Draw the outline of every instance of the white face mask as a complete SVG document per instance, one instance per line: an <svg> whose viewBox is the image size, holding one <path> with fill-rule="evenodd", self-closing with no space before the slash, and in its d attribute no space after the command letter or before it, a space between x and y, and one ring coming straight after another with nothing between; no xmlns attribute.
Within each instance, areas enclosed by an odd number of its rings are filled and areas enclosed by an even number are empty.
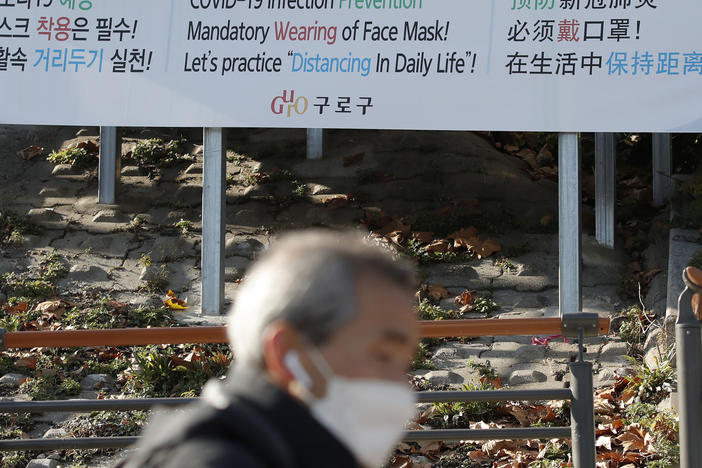
<svg viewBox="0 0 702 468"><path fill-rule="evenodd" d="M404 426L414 414L416 401L413 393L406 384L381 379L361 379L347 378L335 375L318 350L309 346L310 357L326 380L326 394L321 398L317 398L310 393L312 381L300 362L298 352L292 351L285 356L284 363L307 393L302 397L308 405L313 416L345 445L364 466L375 468L386 462L394 446L400 439L404 431Z"/></svg>

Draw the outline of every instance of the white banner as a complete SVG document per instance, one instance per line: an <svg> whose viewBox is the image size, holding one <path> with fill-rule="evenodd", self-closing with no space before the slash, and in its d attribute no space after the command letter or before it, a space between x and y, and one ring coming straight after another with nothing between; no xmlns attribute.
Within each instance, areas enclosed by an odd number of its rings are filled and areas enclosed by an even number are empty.
<svg viewBox="0 0 702 468"><path fill-rule="evenodd" d="M702 131L702 1L691 0L172 0L0 0L0 124L72 124L76 125L355 128L544 131L626 131L683 132Z"/></svg>

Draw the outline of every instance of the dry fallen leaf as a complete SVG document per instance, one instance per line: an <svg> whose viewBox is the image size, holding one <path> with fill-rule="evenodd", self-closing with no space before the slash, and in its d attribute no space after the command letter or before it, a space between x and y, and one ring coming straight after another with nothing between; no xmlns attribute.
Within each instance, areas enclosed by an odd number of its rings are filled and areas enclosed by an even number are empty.
<svg viewBox="0 0 702 468"><path fill-rule="evenodd" d="M17 152L17 156L20 158L28 161L43 153L45 149L39 146L32 145Z"/></svg>
<svg viewBox="0 0 702 468"><path fill-rule="evenodd" d="M471 291L467 289L454 299L454 301L458 304L462 306L466 306L471 305L473 304L475 300L475 296Z"/></svg>
<svg viewBox="0 0 702 468"><path fill-rule="evenodd" d="M471 242L472 240L477 238L477 229L473 226L466 228L462 228L461 230L451 233L447 237L454 240L454 248L458 249L461 248L470 248Z"/></svg>
<svg viewBox="0 0 702 468"><path fill-rule="evenodd" d="M450 295L447 289L442 286L444 285L437 284L428 286L428 294L436 301L449 297Z"/></svg>
<svg viewBox="0 0 702 468"><path fill-rule="evenodd" d="M488 240L482 241L471 247L471 250L473 250L479 259L486 258L503 249L500 244L495 241L491 239L486 239Z"/></svg>
<svg viewBox="0 0 702 468"><path fill-rule="evenodd" d="M444 253L449 251L450 245L448 241L444 240L436 240L425 247L426 252L433 252Z"/></svg>
<svg viewBox="0 0 702 468"><path fill-rule="evenodd" d="M613 450L612 449L612 438L609 436L604 436L604 435L597 438L595 445L597 447L603 447L609 451Z"/></svg>
<svg viewBox="0 0 702 468"><path fill-rule="evenodd" d="M411 234L411 238L421 243L428 243L432 241L433 239L434 233L432 232L423 232L413 231Z"/></svg>
<svg viewBox="0 0 702 468"><path fill-rule="evenodd" d="M350 196L343 194L339 194L328 197L324 200L324 204L330 209L337 209L345 207L349 205L350 201Z"/></svg>
<svg viewBox="0 0 702 468"><path fill-rule="evenodd" d="M14 364L17 367L23 367L31 370L35 370L36 368L37 362L36 358L31 356L26 356L28 357L23 357L17 360Z"/></svg>
<svg viewBox="0 0 702 468"><path fill-rule="evenodd" d="M164 301L164 305L173 310L183 310L188 308L186 301L178 299L173 291L169 289L167 296L169 297Z"/></svg>
<svg viewBox="0 0 702 468"><path fill-rule="evenodd" d="M625 432L618 436L616 439L623 447L624 453L632 451L644 451L646 447L645 441L646 431L638 424L632 424L627 427Z"/></svg>

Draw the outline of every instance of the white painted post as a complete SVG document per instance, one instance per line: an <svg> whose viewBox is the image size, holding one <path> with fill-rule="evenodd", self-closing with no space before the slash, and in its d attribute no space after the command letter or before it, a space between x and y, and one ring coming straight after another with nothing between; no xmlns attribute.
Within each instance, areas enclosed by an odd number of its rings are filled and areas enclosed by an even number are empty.
<svg viewBox="0 0 702 468"><path fill-rule="evenodd" d="M616 177L615 141L613 133L595 133L595 185L596 193L595 197L596 211L596 239L599 244L614 249L616 189Z"/></svg>
<svg viewBox="0 0 702 468"><path fill-rule="evenodd" d="M671 135L667 133L654 133L652 136L653 158L653 200L654 206L663 206L671 197L673 192L672 173L672 146Z"/></svg>
<svg viewBox="0 0 702 468"><path fill-rule="evenodd" d="M581 265L581 200L579 135L575 133L561 133L559 137L559 289L559 310L561 315L580 312L582 304Z"/></svg>
<svg viewBox="0 0 702 468"><path fill-rule="evenodd" d="M115 204L117 185L118 187L121 168L121 130L117 127L100 127L99 169L98 176L98 203L111 204Z"/></svg>
<svg viewBox="0 0 702 468"><path fill-rule="evenodd" d="M324 152L324 133L323 129L307 129L307 159L322 159Z"/></svg>
<svg viewBox="0 0 702 468"><path fill-rule="evenodd" d="M202 217L201 274L202 280L201 314L206 315L221 315L224 310L224 252L226 221L225 213L226 199L226 153L223 138L223 128L205 128L203 140L204 145L203 186Z"/></svg>

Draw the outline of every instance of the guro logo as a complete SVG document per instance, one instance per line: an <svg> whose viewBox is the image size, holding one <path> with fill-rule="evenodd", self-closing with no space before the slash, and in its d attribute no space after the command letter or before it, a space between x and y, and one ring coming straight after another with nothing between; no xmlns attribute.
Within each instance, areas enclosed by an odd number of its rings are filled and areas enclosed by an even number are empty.
<svg viewBox="0 0 702 468"><path fill-rule="evenodd" d="M291 117L293 110L297 115L301 115L305 114L309 106L309 100L304 96L298 96L296 100L294 90L284 90L282 94L274 98L271 103L271 110L273 114L282 115L287 107L287 118Z"/></svg>

